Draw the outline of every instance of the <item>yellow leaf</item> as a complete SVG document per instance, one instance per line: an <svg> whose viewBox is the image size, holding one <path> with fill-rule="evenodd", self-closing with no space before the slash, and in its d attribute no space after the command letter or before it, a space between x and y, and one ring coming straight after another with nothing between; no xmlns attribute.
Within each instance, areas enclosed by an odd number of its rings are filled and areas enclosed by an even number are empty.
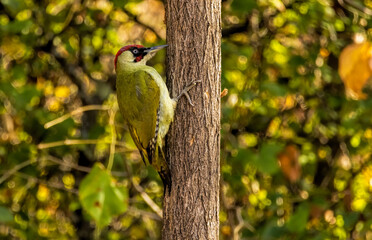
<svg viewBox="0 0 372 240"><path fill-rule="evenodd" d="M372 54L372 45L368 42L357 44L352 44L343 49L340 55L339 62L339 67L338 71L341 78L344 83L347 97L354 99L362 99L366 98L366 94L363 93L363 88L366 84L368 79L372 76L372 71L370 66L370 62Z"/></svg>
<svg viewBox="0 0 372 240"><path fill-rule="evenodd" d="M329 52L327 49L323 48L321 48L320 51L320 55L325 58L326 57L328 57L330 53Z"/></svg>
<svg viewBox="0 0 372 240"><path fill-rule="evenodd" d="M226 226L222 226L221 230L222 234L226 236L230 236L231 234L231 230L230 226L224 225Z"/></svg>
<svg viewBox="0 0 372 240"><path fill-rule="evenodd" d="M63 98L61 99L68 98L70 94L70 88L67 86L59 86L55 88L55 96L58 98Z"/></svg>
<svg viewBox="0 0 372 240"><path fill-rule="evenodd" d="M286 95L288 96L278 98L280 107L281 107L281 111L282 111L286 110L291 109L295 106L297 102L296 101L296 95L292 94L293 95Z"/></svg>
<svg viewBox="0 0 372 240"><path fill-rule="evenodd" d="M46 201L47 200L48 200L50 193L49 189L44 185L39 185L39 187L36 195L38 200L42 202Z"/></svg>
<svg viewBox="0 0 372 240"><path fill-rule="evenodd" d="M66 189L72 189L74 187L75 181L74 176L71 174L67 174L63 176L62 179L63 182Z"/></svg>

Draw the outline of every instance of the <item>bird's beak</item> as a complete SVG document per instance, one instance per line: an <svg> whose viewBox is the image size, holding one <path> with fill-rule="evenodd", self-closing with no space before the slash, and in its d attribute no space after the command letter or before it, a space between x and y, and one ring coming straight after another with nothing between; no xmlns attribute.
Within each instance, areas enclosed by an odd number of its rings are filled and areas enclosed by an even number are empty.
<svg viewBox="0 0 372 240"><path fill-rule="evenodd" d="M160 46L149 47L151 48L147 48L143 51L146 53L154 52L154 53L168 46L169 45L158 45Z"/></svg>

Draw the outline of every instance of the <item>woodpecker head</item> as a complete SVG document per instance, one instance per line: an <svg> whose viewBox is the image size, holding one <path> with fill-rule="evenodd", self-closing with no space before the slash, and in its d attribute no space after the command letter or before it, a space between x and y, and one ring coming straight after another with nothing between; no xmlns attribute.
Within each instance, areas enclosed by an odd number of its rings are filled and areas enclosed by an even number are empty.
<svg viewBox="0 0 372 240"><path fill-rule="evenodd" d="M168 46L169 45L163 45L147 48L141 45L129 45L122 47L117 53L114 60L115 68L116 69L118 60L120 62L126 62L139 63L144 64L156 54L156 52Z"/></svg>

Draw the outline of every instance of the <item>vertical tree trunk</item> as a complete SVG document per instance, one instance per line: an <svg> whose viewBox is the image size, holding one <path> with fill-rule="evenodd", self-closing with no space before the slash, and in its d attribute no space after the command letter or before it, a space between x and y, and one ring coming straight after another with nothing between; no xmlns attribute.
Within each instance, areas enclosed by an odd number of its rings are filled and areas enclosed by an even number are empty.
<svg viewBox="0 0 372 240"><path fill-rule="evenodd" d="M219 239L219 189L220 167L220 83L221 61L220 47L221 41L221 26L220 22L221 10L221 0L166 0L166 8L167 42L169 46L167 50L167 77L168 85L172 91L173 96L179 94L184 87L193 80L202 80L195 88L190 91L190 95L195 106L190 106L185 98L181 98L178 104L174 122L171 126L167 141L167 158L170 163L172 178L171 192L164 195L164 222L162 234L162 238L167 240L182 239Z"/></svg>

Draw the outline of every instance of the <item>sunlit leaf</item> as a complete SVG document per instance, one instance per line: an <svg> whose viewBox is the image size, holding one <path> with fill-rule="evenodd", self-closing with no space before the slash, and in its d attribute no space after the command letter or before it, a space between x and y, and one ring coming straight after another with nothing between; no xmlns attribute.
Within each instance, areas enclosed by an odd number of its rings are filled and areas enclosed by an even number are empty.
<svg viewBox="0 0 372 240"><path fill-rule="evenodd" d="M372 49L372 45L368 42L358 44L353 44L349 45L344 49L342 51L339 58L339 66L338 70L339 74L345 85L346 93L347 96L354 99L366 99L366 94L362 91L368 80L372 74L371 63Z"/></svg>
<svg viewBox="0 0 372 240"><path fill-rule="evenodd" d="M222 0L222 50L209 53L222 55L221 69L216 61L216 68L221 74L221 90L225 88L230 92L223 91L221 97L221 183L220 240L234 239L364 239L369 237L372 211L372 171L370 166L372 134L371 122L372 110L372 97L362 101L347 101L344 88L353 99L361 99L372 92L369 65L371 42L348 45L353 38L356 42L371 41L371 21L368 17L372 0L345 1L345 7L334 0L287 1L281 0ZM125 177L117 183L112 176L122 176L121 170L129 168L134 179L141 179L148 197L160 206L163 193L159 186L157 172L150 167L146 168L141 163L141 158L120 114L116 114L115 123L117 138L112 175L99 164L82 180L92 162L108 158L112 129L109 125L110 115L108 111L75 111L88 104L107 104L109 97L115 95L115 70L113 64L114 55L123 45L136 44L151 46L165 44L165 25L177 24L164 21L164 7L171 1L149 0L95 0L85 1L63 0L38 1L32 0L0 0L0 178L6 177L0 188L0 238L39 239L160 239L162 223L136 191L132 192L130 214L117 214L124 211L128 200L126 191L120 184L126 185L131 181ZM213 48L208 47L186 46L179 56L201 58ZM160 51L149 63L163 76L168 76L165 64L166 51ZM46 129L45 124L66 114L76 112L66 120ZM66 145L67 139L92 141L92 145ZM185 1L183 7L191 17L195 16L191 1ZM207 17L200 24L207 24L212 35L207 38L213 41L214 27ZM37 159L35 163L11 173L26 160ZM47 145L58 141L62 146L38 149L40 143ZM90 222L101 228L111 222L99 235ZM338 65L343 83L337 76ZM80 198L76 190L81 185ZM193 37L204 35L198 31ZM204 91L200 96L212 94ZM172 97L179 92L175 88ZM187 34L178 37L187 39Z"/></svg>
<svg viewBox="0 0 372 240"><path fill-rule="evenodd" d="M59 86L55 88L55 96L58 98L65 98L69 97L70 93L70 88L67 86Z"/></svg>
<svg viewBox="0 0 372 240"><path fill-rule="evenodd" d="M271 0L272 5L280 11L282 12L286 10L286 8L282 1L280 0Z"/></svg>
<svg viewBox="0 0 372 240"><path fill-rule="evenodd" d="M116 216L126 211L127 207L127 201L128 195L127 190L123 187L119 187L114 181L108 172L104 168L102 164L96 163L89 174L84 178L80 185L79 190L79 198L82 205L84 209L94 220L98 226L103 227L108 225L111 221L112 217Z"/></svg>
<svg viewBox="0 0 372 240"><path fill-rule="evenodd" d="M47 186L43 185L39 185L39 186L36 196L39 201L44 202L48 200L50 196L50 190Z"/></svg>

